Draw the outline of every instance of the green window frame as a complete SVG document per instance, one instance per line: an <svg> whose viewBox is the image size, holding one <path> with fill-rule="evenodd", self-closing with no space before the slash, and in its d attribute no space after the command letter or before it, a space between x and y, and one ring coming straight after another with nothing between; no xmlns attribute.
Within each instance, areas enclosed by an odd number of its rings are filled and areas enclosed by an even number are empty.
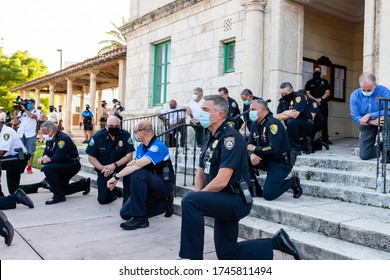
<svg viewBox="0 0 390 280"><path fill-rule="evenodd" d="M162 43L155 45L154 54L154 70L153 93L153 106L159 106L165 104L169 92L170 86L170 71L171 49L171 41L167 41Z"/></svg>
<svg viewBox="0 0 390 280"><path fill-rule="evenodd" d="M235 46L236 42L234 41L230 42L224 43L224 73L228 73L236 71L235 70Z"/></svg>

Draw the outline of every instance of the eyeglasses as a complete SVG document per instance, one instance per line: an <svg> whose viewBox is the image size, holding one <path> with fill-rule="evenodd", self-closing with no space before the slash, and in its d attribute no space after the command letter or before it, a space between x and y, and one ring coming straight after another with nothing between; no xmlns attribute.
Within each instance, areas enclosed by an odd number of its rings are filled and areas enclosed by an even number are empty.
<svg viewBox="0 0 390 280"><path fill-rule="evenodd" d="M140 131L147 130L145 129L139 129L137 130L133 130L133 133L136 134Z"/></svg>

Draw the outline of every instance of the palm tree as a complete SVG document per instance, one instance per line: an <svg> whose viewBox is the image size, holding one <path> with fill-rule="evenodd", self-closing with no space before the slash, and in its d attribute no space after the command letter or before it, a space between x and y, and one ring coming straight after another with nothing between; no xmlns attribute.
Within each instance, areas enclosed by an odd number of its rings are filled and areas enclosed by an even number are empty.
<svg viewBox="0 0 390 280"><path fill-rule="evenodd" d="M99 46L101 44L106 44L106 46L102 47L98 52L98 56L110 50L120 47L125 46L127 43L125 36L121 33L117 25L112 22L111 23L115 29L107 32L105 33L107 34L114 37L114 39L109 39L99 42ZM126 19L122 16L121 20L121 24L124 25L126 24Z"/></svg>

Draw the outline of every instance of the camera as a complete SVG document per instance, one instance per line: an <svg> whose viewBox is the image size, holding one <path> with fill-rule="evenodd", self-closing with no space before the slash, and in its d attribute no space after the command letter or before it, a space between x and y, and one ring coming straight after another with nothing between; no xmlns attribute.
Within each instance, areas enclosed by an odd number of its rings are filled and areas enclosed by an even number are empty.
<svg viewBox="0 0 390 280"><path fill-rule="evenodd" d="M19 97L18 95L16 99L13 103L14 103L13 108L13 110L18 110L23 111L24 109L20 106L23 105L27 110L27 106L29 103L27 99L21 99L20 95Z"/></svg>

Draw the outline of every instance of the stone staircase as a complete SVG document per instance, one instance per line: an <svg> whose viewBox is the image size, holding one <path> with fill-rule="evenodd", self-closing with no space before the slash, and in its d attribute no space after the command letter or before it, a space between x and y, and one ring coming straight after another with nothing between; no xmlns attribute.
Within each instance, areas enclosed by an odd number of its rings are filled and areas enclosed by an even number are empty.
<svg viewBox="0 0 390 280"><path fill-rule="evenodd" d="M250 215L240 221L240 237L246 239L263 238L271 236L282 227L287 231L305 259L319 259L323 260L334 259L357 259L361 260L376 259L390 259L390 195L375 192L376 170L376 160L362 161L356 156L357 139L342 139L334 142L329 151L324 150L308 155L299 156L292 173L296 173L300 177L304 195L298 199L294 199L291 193L286 193L274 201L267 201L261 198L254 198L254 203ZM181 197L187 192L193 191L192 175L187 176L184 184L184 156L181 151L178 158L178 169L176 195L174 203L176 215L181 215ZM77 176L90 176L94 185L96 176L89 174L94 171L89 164L85 155L82 155L82 170ZM187 173L192 174L193 169L191 153L187 159ZM207 217L206 223L213 227L213 220ZM259 175L260 184L264 180L266 173ZM390 189L390 181L388 180L386 189Z"/></svg>

